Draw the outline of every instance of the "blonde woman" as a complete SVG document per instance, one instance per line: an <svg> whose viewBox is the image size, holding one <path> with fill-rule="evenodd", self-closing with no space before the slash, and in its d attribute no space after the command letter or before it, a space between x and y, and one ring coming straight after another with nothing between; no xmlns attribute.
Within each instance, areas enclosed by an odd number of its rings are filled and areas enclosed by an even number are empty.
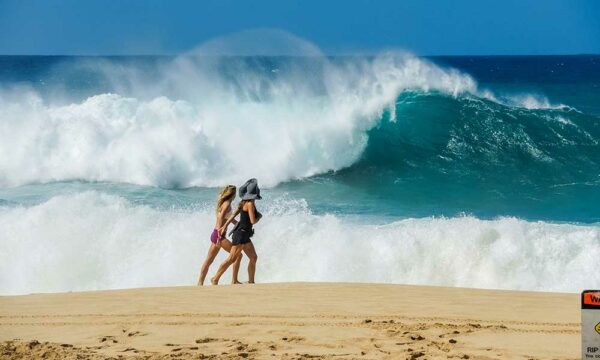
<svg viewBox="0 0 600 360"><path fill-rule="evenodd" d="M215 227L210 237L211 243L207 256L203 264L198 282L198 286L202 286L206 277L209 268L222 247L228 252L231 252L232 244L224 235L219 233L219 229L224 225L231 211L231 204L235 197L236 193L236 187L232 185L227 185L219 194L216 205L216 215L217 217ZM238 274L242 257L242 253L238 253L234 259L232 279L232 284L241 284L238 280Z"/></svg>

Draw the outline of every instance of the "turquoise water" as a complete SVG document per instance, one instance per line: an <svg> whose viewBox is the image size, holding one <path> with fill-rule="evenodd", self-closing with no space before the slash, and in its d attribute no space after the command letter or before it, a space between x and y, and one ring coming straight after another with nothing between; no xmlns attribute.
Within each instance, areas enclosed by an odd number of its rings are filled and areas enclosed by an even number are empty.
<svg viewBox="0 0 600 360"><path fill-rule="evenodd" d="M14 293L193 283L196 268L208 244L205 239L213 228L213 203L220 186L257 176L265 198L258 206L267 216L257 231L257 248L267 255L260 274L265 281L373 281L502 288L572 291L600 283L600 278L585 264L600 252L600 56L549 57L440 57L425 59L403 54L383 54L371 57L331 58L242 58L142 57L92 58L64 57L0 57L0 177L1 273L30 264L21 282L0 274L0 293ZM135 265L154 260L157 273L147 274ZM331 249L317 256L309 250L324 244ZM444 276L434 272L440 262L449 269ZM87 274L75 279L64 275L72 270ZM115 257L132 261L113 263ZM344 271L326 271L332 265Z"/></svg>

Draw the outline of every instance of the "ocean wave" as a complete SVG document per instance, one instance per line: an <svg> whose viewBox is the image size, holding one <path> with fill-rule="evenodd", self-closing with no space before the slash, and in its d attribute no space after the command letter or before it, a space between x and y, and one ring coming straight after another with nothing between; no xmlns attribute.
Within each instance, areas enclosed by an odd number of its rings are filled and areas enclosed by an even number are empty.
<svg viewBox="0 0 600 360"><path fill-rule="evenodd" d="M567 107L536 109L511 106L467 94L457 98L421 92L404 92L398 99L396 110L397 121L388 122L383 121L369 133L369 143L358 165L366 167L379 163L390 164L389 168L398 169L398 165L410 163L412 167L422 167L434 171L456 171L462 174L471 173L480 178L497 175L502 172L509 176L519 177L524 176L530 181L564 181L574 176L579 180L596 178L598 174L595 170L600 163L600 118L582 113Z"/></svg>
<svg viewBox="0 0 600 360"><path fill-rule="evenodd" d="M447 218L411 218L379 224L363 223L331 214L314 215L303 200L280 197L260 204L265 217L256 227L254 242L259 254L257 279L261 282L300 281L338 281L419 284L487 288L576 292L585 288L592 288L600 283L600 275L593 267L600 255L600 226L530 222L511 217L483 220L470 216ZM164 210L133 204L118 196L90 191L76 194L56 196L39 205L0 207L0 251L0 295L157 286L193 285L209 244L208 236L214 224L214 213L211 206ZM220 254L211 272L226 255Z"/></svg>
<svg viewBox="0 0 600 360"><path fill-rule="evenodd" d="M348 167L359 160L369 142L369 131L381 124L384 117L393 122L397 119L397 99L408 90L460 98L470 94L479 99L495 99L493 94L479 89L474 79L456 70L441 68L428 61L407 54L387 53L368 59L352 58L337 60L321 58L283 62L272 72L274 65L257 64L251 60L228 60L227 67L218 59L181 57L145 77L141 70L104 61L87 60L83 67L92 68L107 81L115 92L99 94L77 102L53 101L25 88L0 92L0 187L78 179L93 181L112 181L164 187L217 186L227 183L239 183L260 173L262 184L268 186ZM520 101L525 108L548 108L553 106L526 98ZM247 154L252 154L253 160L247 160Z"/></svg>

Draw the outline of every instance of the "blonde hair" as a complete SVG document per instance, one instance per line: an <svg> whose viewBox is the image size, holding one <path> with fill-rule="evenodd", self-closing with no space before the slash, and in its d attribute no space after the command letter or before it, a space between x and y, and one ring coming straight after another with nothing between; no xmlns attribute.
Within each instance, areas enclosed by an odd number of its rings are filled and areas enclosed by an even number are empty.
<svg viewBox="0 0 600 360"><path fill-rule="evenodd" d="M226 185L222 190L219 195L217 199L216 206L216 210L217 214L218 214L222 205L225 201L231 201L235 198L236 190L236 186L232 185Z"/></svg>

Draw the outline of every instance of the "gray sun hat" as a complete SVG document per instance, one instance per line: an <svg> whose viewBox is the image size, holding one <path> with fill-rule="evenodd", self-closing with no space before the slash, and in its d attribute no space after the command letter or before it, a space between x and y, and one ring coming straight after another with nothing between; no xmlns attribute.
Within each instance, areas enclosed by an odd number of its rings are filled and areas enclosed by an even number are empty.
<svg viewBox="0 0 600 360"><path fill-rule="evenodd" d="M257 179L253 178L252 178L239 188L239 195L242 200L252 200L257 199L259 200L263 198L260 195L260 188L259 190Z"/></svg>

